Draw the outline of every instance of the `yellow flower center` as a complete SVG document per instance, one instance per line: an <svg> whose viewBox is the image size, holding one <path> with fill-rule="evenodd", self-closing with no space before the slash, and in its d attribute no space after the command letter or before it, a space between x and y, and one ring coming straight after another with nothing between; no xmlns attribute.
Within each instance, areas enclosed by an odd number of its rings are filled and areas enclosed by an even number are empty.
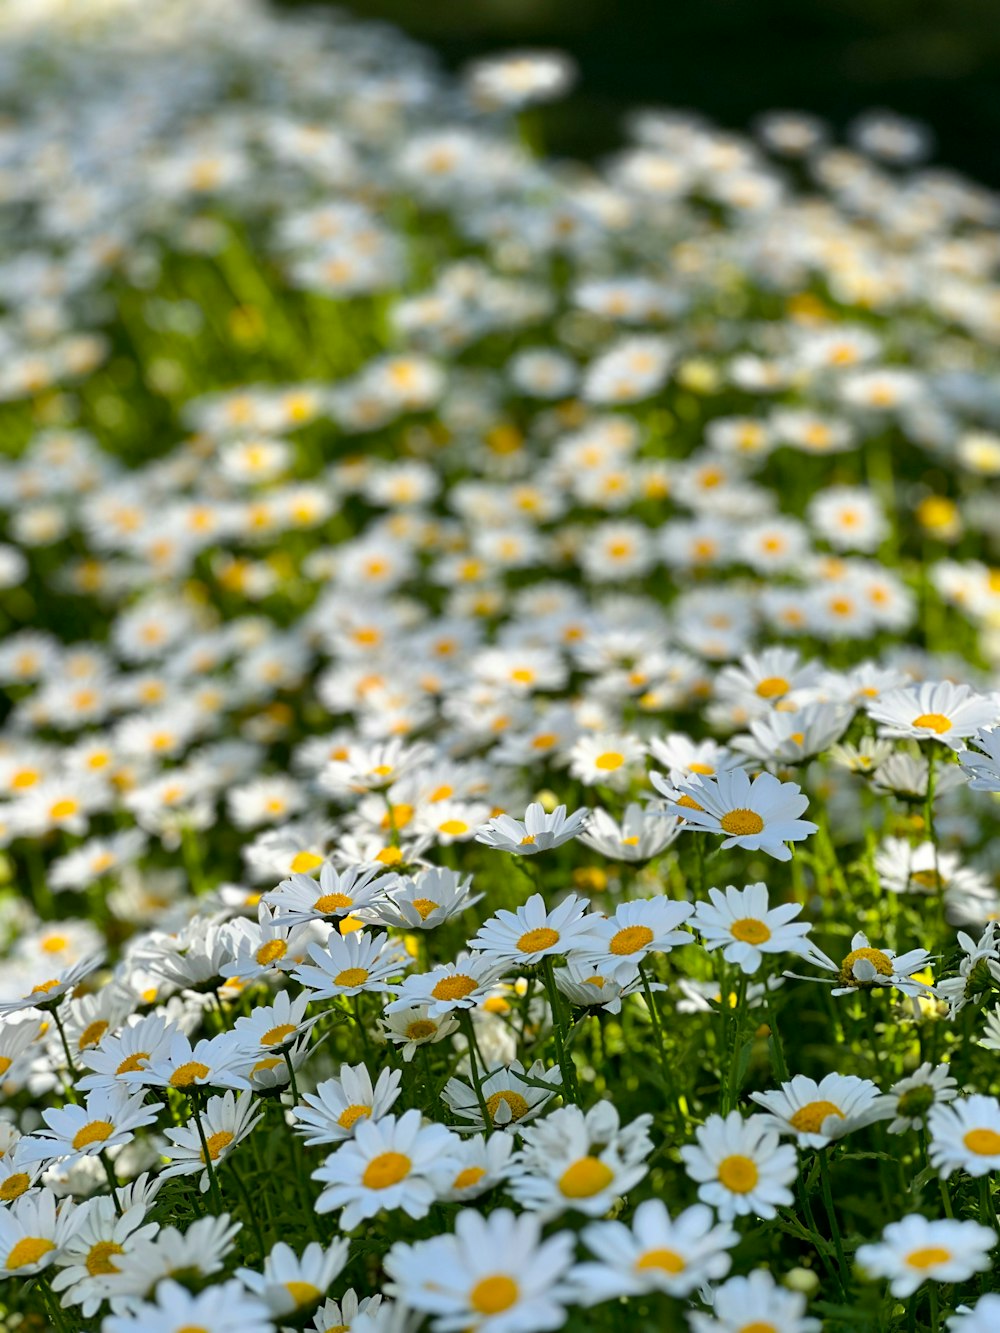
<svg viewBox="0 0 1000 1333"><path fill-rule="evenodd" d="M94 1120L82 1127L74 1136L72 1140L73 1149L79 1150L91 1144L103 1142L109 1138L114 1132L114 1127L111 1122L103 1120Z"/></svg>
<svg viewBox="0 0 1000 1333"><path fill-rule="evenodd" d="M503 1090L492 1094L486 1100L486 1106L492 1122L496 1122L498 1109L501 1103L505 1103L509 1109L511 1122L519 1121L529 1110L528 1101L520 1094L511 1090Z"/></svg>
<svg viewBox="0 0 1000 1333"><path fill-rule="evenodd" d="M716 770L712 766L698 762L692 762L687 767L687 771L692 774L701 775L714 775Z"/></svg>
<svg viewBox="0 0 1000 1333"><path fill-rule="evenodd" d="M427 898L412 899L411 904L418 913L422 920L426 920L431 913L438 908L439 904L434 901Z"/></svg>
<svg viewBox="0 0 1000 1333"><path fill-rule="evenodd" d="M781 697L787 693L790 688L790 682L784 678L776 676L762 679L756 687L756 692L759 697L768 699Z"/></svg>
<svg viewBox="0 0 1000 1333"><path fill-rule="evenodd" d="M596 757L594 761L595 767L603 771L613 771L622 766L625 761L624 757L620 752L605 752Z"/></svg>
<svg viewBox="0 0 1000 1333"><path fill-rule="evenodd" d="M293 873L307 873L322 864L323 858L317 854L307 851L300 851L292 859L290 868Z"/></svg>
<svg viewBox="0 0 1000 1333"><path fill-rule="evenodd" d="M40 1237L24 1237L15 1244L8 1254L5 1267L10 1271L38 1263L44 1256L56 1248L55 1244L51 1239Z"/></svg>
<svg viewBox="0 0 1000 1333"><path fill-rule="evenodd" d="M330 913L342 909L349 908L354 904L351 897L342 893L336 892L319 896L314 903L314 910L324 913Z"/></svg>
<svg viewBox="0 0 1000 1333"><path fill-rule="evenodd" d="M76 813L79 807L78 802L73 799L68 798L55 802L50 808L50 817L55 820L64 819L70 817Z"/></svg>
<svg viewBox="0 0 1000 1333"><path fill-rule="evenodd" d="M8 1177L0 1187L0 1200L7 1202L17 1198L27 1190L30 1184L30 1176L26 1173L15 1173Z"/></svg>
<svg viewBox="0 0 1000 1333"><path fill-rule="evenodd" d="M284 1042L288 1036L296 1031L296 1025L287 1023L276 1025L270 1029L261 1036L260 1041L260 1046L272 1046Z"/></svg>
<svg viewBox="0 0 1000 1333"><path fill-rule="evenodd" d="M81 1034L77 1042L78 1050L82 1050L99 1043L109 1026L108 1022L103 1020L96 1020L87 1026Z"/></svg>
<svg viewBox="0 0 1000 1333"><path fill-rule="evenodd" d="M60 985L59 979L49 979L34 986L29 993L30 995L39 994L46 994Z"/></svg>
<svg viewBox="0 0 1000 1333"><path fill-rule="evenodd" d="M336 985L345 988L351 988L363 985L368 980L369 972L363 968L349 968L338 973L334 980Z"/></svg>
<svg viewBox="0 0 1000 1333"><path fill-rule="evenodd" d="M455 974L443 978L433 987L431 994L435 1000L457 1000L465 998L477 988L474 979L465 974Z"/></svg>
<svg viewBox="0 0 1000 1333"><path fill-rule="evenodd" d="M257 963L262 966L266 966L283 957L287 951L287 943L281 939L272 939L264 944L256 951L255 958Z"/></svg>
<svg viewBox="0 0 1000 1333"><path fill-rule="evenodd" d="M518 1284L507 1275L494 1275L482 1279L475 1284L469 1295L469 1303L476 1312L485 1316L496 1315L508 1309L517 1302L519 1294Z"/></svg>
<svg viewBox="0 0 1000 1333"><path fill-rule="evenodd" d="M931 890L943 888L945 886L943 878L938 871L930 869L913 872L910 876L913 882L923 888Z"/></svg>
<svg viewBox="0 0 1000 1333"><path fill-rule="evenodd" d="M661 1270L673 1275L683 1272L686 1267L686 1261L674 1251L664 1248L658 1248L646 1252L639 1257L635 1264L636 1270L640 1271L652 1269Z"/></svg>
<svg viewBox="0 0 1000 1333"><path fill-rule="evenodd" d="M805 1133L819 1133L826 1119L831 1116L844 1118L843 1113L836 1105L829 1101L819 1100L807 1104L794 1113L790 1118L789 1123L798 1131Z"/></svg>
<svg viewBox="0 0 1000 1333"><path fill-rule="evenodd" d="M756 946L767 941L771 938L771 931L764 922L754 918L742 918L733 922L730 929L732 936L736 939Z"/></svg>
<svg viewBox="0 0 1000 1333"><path fill-rule="evenodd" d="M753 1160L745 1155L730 1155L721 1161L718 1168L718 1177L721 1184L735 1194L747 1194L756 1187L759 1177L758 1168Z"/></svg>
<svg viewBox="0 0 1000 1333"><path fill-rule="evenodd" d="M145 1061L149 1060L150 1052L139 1051L127 1057L120 1063L115 1072L117 1076L127 1072L134 1072L142 1069ZM177 1084L173 1086L181 1086Z"/></svg>
<svg viewBox="0 0 1000 1333"><path fill-rule="evenodd" d="M200 1079L207 1078L211 1072L209 1067L198 1061L191 1061L178 1066L170 1078L169 1083L173 1088L185 1088L190 1086Z"/></svg>
<svg viewBox="0 0 1000 1333"><path fill-rule="evenodd" d="M373 1158L366 1167L362 1177L362 1182L366 1188L373 1190L383 1190L399 1183L405 1179L411 1170L411 1159L404 1154L392 1151L387 1151Z"/></svg>
<svg viewBox="0 0 1000 1333"><path fill-rule="evenodd" d="M612 1183L614 1176L613 1170L594 1156L585 1156L576 1161L565 1170L559 1179L559 1187L564 1196L571 1198L589 1198L599 1193Z"/></svg>
<svg viewBox="0 0 1000 1333"><path fill-rule="evenodd" d="M372 1109L371 1105L359 1104L352 1104L345 1108L338 1118L337 1122L340 1127L349 1131L359 1119L370 1116Z"/></svg>
<svg viewBox="0 0 1000 1333"><path fill-rule="evenodd" d="M637 925L621 929L612 938L608 946L611 953L617 955L630 955L646 947L654 939L654 933L648 926Z"/></svg>
<svg viewBox="0 0 1000 1333"><path fill-rule="evenodd" d="M292 1280L283 1284L286 1289L298 1308L314 1304L319 1301L322 1294L319 1288L308 1282Z"/></svg>
<svg viewBox="0 0 1000 1333"><path fill-rule="evenodd" d="M938 734L944 734L952 729L952 721L944 715L939 713L927 713L914 718L911 724L913 727L931 730Z"/></svg>
<svg viewBox="0 0 1000 1333"><path fill-rule="evenodd" d="M912 1251L906 1258L906 1263L911 1267L921 1271L927 1270L950 1261L953 1256L948 1249L938 1246L929 1246Z"/></svg>
<svg viewBox="0 0 1000 1333"><path fill-rule="evenodd" d="M404 859L402 851L398 847L388 846L383 848L376 854L375 859L381 863L387 865L391 865L400 864Z"/></svg>
<svg viewBox="0 0 1000 1333"><path fill-rule="evenodd" d="M414 812L413 806L405 803L399 803L391 806L380 821L380 826L384 829L390 829L401 830L412 820Z"/></svg>
<svg viewBox="0 0 1000 1333"><path fill-rule="evenodd" d="M42 941L40 946L43 952L51 954L59 953L65 950L68 944L67 940L64 936L56 934L48 936Z"/></svg>
<svg viewBox="0 0 1000 1333"><path fill-rule="evenodd" d="M408 1039L415 1041L423 1040L434 1035L437 1030L437 1024L427 1019L418 1019L408 1024L405 1033Z"/></svg>
<svg viewBox="0 0 1000 1333"><path fill-rule="evenodd" d="M752 810L744 808L738 808L723 815L720 821L721 828L728 834L739 837L755 835L761 832L765 826L764 821L758 813Z"/></svg>
<svg viewBox="0 0 1000 1333"><path fill-rule="evenodd" d="M11 1057L0 1056L0 1077L6 1074L13 1062Z"/></svg>
<svg viewBox="0 0 1000 1333"><path fill-rule="evenodd" d="M963 1143L969 1150L979 1155L990 1156L1000 1155L1000 1134L990 1129L972 1129L964 1136Z"/></svg>
<svg viewBox="0 0 1000 1333"><path fill-rule="evenodd" d="M769 1321L754 1321L741 1327L738 1333L778 1333L777 1327Z"/></svg>
<svg viewBox="0 0 1000 1333"><path fill-rule="evenodd" d="M88 1253L85 1263L88 1273L92 1276L102 1276L121 1271L112 1261L110 1256L124 1253L123 1247L112 1241L98 1241L93 1245Z"/></svg>
<svg viewBox="0 0 1000 1333"><path fill-rule="evenodd" d="M208 1156L213 1161L217 1160L223 1150L233 1142L234 1134L228 1131L220 1131L207 1137ZM205 1153L203 1148L200 1154L201 1161L205 1162Z"/></svg>
<svg viewBox="0 0 1000 1333"><path fill-rule="evenodd" d="M447 836L459 836L469 831L469 825L464 821L456 819L449 819L439 825L439 832Z"/></svg>
<svg viewBox="0 0 1000 1333"><path fill-rule="evenodd" d="M522 935L517 942L518 949L524 953L531 953L541 951L549 948L558 942L560 938L559 932L549 927L541 927L529 931Z"/></svg>
<svg viewBox="0 0 1000 1333"><path fill-rule="evenodd" d="M893 972L892 962L885 953L877 949L866 947L851 951L843 961L838 980L844 985L863 989L867 983L860 982L853 976L853 965L857 960L864 959L871 963L877 973L882 976L891 976Z"/></svg>
<svg viewBox="0 0 1000 1333"><path fill-rule="evenodd" d="M464 1190L470 1188L479 1182L486 1174L485 1167L473 1166L465 1169L458 1173L452 1183L452 1190Z"/></svg>
<svg viewBox="0 0 1000 1333"><path fill-rule="evenodd" d="M704 807L699 804L690 796L686 794L682 794L677 800L676 804L682 807L699 811L703 811Z"/></svg>

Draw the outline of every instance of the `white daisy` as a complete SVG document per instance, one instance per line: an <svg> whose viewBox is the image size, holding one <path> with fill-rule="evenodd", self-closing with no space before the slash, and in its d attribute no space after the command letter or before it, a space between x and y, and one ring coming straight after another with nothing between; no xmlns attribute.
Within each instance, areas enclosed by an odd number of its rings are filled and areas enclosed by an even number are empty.
<svg viewBox="0 0 1000 1333"><path fill-rule="evenodd" d="M892 1115L892 1109L886 1106L877 1086L871 1081L855 1076L830 1073L819 1082L802 1075L796 1075L777 1090L750 1093L752 1099L769 1114L760 1118L780 1132L794 1135L802 1146L821 1148L850 1132Z"/></svg>
<svg viewBox="0 0 1000 1333"><path fill-rule="evenodd" d="M667 802L668 812L684 820L684 831L705 831L724 835L722 850L736 845L747 850L761 850L779 860L790 861L792 853L786 842L800 840L817 831L817 825L799 818L809 803L796 783L784 783L769 773L761 773L752 781L744 771L738 769L720 773L714 778L692 780L678 787L679 795Z"/></svg>
<svg viewBox="0 0 1000 1333"><path fill-rule="evenodd" d="M314 1093L305 1093L293 1111L295 1131L301 1134L306 1144L314 1146L340 1142L352 1136L359 1121L368 1118L381 1121L399 1097L401 1072L387 1068L381 1070L374 1085L367 1066L342 1064L337 1077L327 1079L318 1084Z"/></svg>
<svg viewBox="0 0 1000 1333"><path fill-rule="evenodd" d="M578 1264L572 1274L581 1301L588 1305L615 1298L662 1291L673 1297L686 1297L707 1282L724 1278L731 1265L730 1251L738 1242L738 1233L725 1223L716 1223L712 1210L703 1204L695 1204L671 1218L662 1199L652 1198L637 1205L630 1227L619 1221L595 1221L584 1228L581 1239L597 1261Z"/></svg>
<svg viewBox="0 0 1000 1333"><path fill-rule="evenodd" d="M997 1235L993 1230L973 1221L961 1221L949 1218L931 1221L917 1213L884 1227L881 1242L860 1245L856 1253L857 1264L872 1277L889 1278L889 1290L896 1298L907 1298L927 1280L945 1283L961 1282L990 1267L989 1251L996 1245Z"/></svg>
<svg viewBox="0 0 1000 1333"><path fill-rule="evenodd" d="M734 1110L725 1117L713 1114L696 1130L695 1143L682 1146L679 1152L688 1175L697 1182L699 1199L715 1208L720 1219L727 1222L738 1216L752 1214L768 1219L776 1216L777 1208L791 1204L793 1195L789 1187L797 1175L798 1165L794 1147L780 1143L777 1131L761 1116L743 1117Z"/></svg>
<svg viewBox="0 0 1000 1333"><path fill-rule="evenodd" d="M792 921L802 911L799 903L783 903L773 909L769 907L768 888L762 881L738 890L730 884L723 893L715 887L709 889L710 903L698 902L695 906L692 924L703 937L705 948L710 951L721 947L726 961L738 965L746 975L754 974L762 964L764 954L791 953L813 959L818 952L807 937L810 928L807 923Z"/></svg>
<svg viewBox="0 0 1000 1333"><path fill-rule="evenodd" d="M573 1297L566 1281L573 1257L573 1238L568 1232L542 1239L540 1219L529 1214L517 1216L507 1209L497 1209L486 1217L472 1209L458 1212L453 1233L413 1244L395 1243L385 1259L389 1292L412 1308L436 1316L433 1327L440 1333L473 1327L479 1333L523 1333L527 1328L541 1333L561 1327L566 1318L565 1304Z"/></svg>
<svg viewBox="0 0 1000 1333"><path fill-rule="evenodd" d="M366 1118L357 1123L353 1138L341 1144L311 1176L324 1186L315 1206L320 1214L341 1208L340 1227L349 1232L362 1221L381 1212L401 1209L414 1219L424 1217L437 1197L441 1182L445 1177L450 1184L459 1168L451 1150L456 1138L443 1125L422 1123L421 1111L413 1109L398 1117L391 1114L376 1122Z"/></svg>

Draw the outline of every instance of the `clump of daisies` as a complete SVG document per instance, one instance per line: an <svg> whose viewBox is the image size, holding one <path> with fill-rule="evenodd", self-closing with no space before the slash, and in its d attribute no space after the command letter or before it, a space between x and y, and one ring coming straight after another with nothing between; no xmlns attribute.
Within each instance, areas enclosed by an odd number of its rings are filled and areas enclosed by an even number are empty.
<svg viewBox="0 0 1000 1333"><path fill-rule="evenodd" d="M16 3L0 11L4 90L0 374L0 1320L89 1333L516 1333L617 1324L698 1333L993 1333L1000 1318L996 1174L1000 1167L1000 869L995 832L1000 773L1000 586L996 566L997 199L971 182L927 166L929 130L885 111L859 117L842 145L811 115L774 112L744 137L665 108L635 115L613 157L583 171L545 158L546 104L571 89L577 71L560 52L526 49L483 58L452 79L399 33L336 13L272 13L247 0L173 0L168 26L152 6Z"/></svg>

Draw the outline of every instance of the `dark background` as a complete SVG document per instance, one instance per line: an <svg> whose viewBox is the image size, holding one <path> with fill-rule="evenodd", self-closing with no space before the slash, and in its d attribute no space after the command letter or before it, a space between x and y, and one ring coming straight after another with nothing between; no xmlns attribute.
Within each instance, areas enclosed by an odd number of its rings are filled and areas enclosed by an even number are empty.
<svg viewBox="0 0 1000 1333"><path fill-rule="evenodd" d="M621 143L621 114L632 106L657 104L697 109L727 128L744 129L757 112L789 107L819 113L840 129L860 110L880 105L923 120L934 130L938 143L934 161L957 168L986 183L1000 187L1000 0L355 0L339 7L364 16L387 19L435 49L446 65L454 68L470 57L520 44L554 46L574 54L582 68L581 84L570 100L546 111L546 138L551 151L577 156L597 156Z"/></svg>

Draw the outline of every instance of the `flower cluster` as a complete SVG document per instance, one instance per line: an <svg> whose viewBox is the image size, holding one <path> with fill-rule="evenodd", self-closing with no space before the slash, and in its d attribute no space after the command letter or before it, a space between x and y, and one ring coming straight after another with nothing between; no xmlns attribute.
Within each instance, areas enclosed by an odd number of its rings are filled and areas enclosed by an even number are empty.
<svg viewBox="0 0 1000 1333"><path fill-rule="evenodd" d="M519 1333L632 1326L678 1333L993 1333L997 1326L1000 995L1000 574L996 568L1000 203L985 189L924 164L927 132L885 112L862 118L843 147L811 116L776 112L742 138L688 114L652 109L631 119L624 148L597 169L547 160L542 105L572 85L572 62L543 50L494 56L451 79L399 33L337 13L273 14L252 1L7 0L0 18L5 109L0 176L0 690L0 1316L11 1329L46 1323L58 1333Z"/></svg>

